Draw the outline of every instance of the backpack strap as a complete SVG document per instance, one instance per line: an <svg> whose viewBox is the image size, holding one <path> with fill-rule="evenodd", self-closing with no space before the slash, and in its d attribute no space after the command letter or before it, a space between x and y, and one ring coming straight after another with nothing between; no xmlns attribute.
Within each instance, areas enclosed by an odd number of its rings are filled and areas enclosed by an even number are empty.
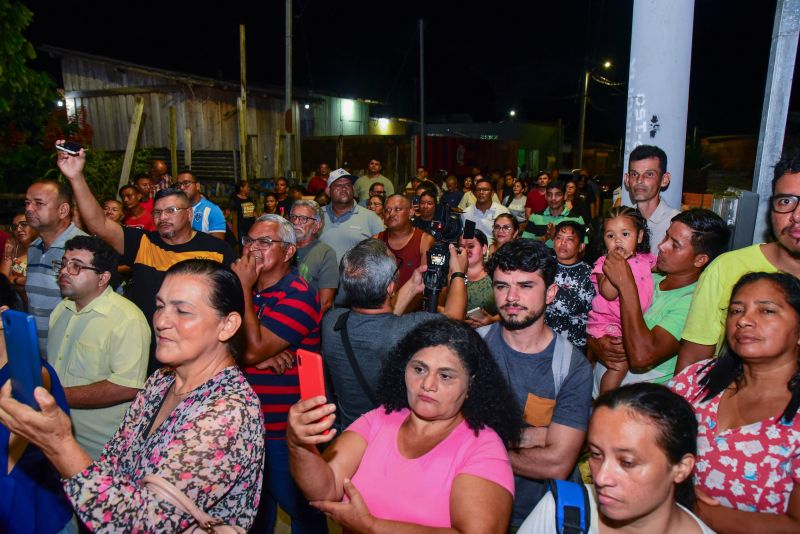
<svg viewBox="0 0 800 534"><path fill-rule="evenodd" d="M362 372L355 357L349 338L347 330L347 320L351 311L348 310L339 317L336 322L333 329L340 332L341 337L345 352L351 367L361 387L372 405L376 407L378 406L374 393Z"/></svg>
<svg viewBox="0 0 800 534"><path fill-rule="evenodd" d="M554 379L555 389L555 398L557 399L560 390L569 373L573 351L573 346L566 337L553 331L556 339L552 361L551 368Z"/></svg>
<svg viewBox="0 0 800 534"><path fill-rule="evenodd" d="M590 527L590 508L588 491L584 485L579 483L550 479L548 484L555 503L557 534L588 534Z"/></svg>

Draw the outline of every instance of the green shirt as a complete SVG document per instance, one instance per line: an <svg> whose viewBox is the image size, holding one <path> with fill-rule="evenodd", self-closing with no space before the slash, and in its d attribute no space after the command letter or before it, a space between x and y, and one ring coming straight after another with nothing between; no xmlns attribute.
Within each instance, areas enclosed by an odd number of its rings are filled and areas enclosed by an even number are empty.
<svg viewBox="0 0 800 534"><path fill-rule="evenodd" d="M550 208L548 207L540 214L533 213L528 220L526 228L521 237L528 239L537 239L546 234L548 223L556 225L563 221L573 221L585 227L585 222L581 216L571 216L569 211L565 206L560 216L554 216L550 214ZM550 248L554 248L552 240L547 240L545 244ZM588 243L588 236L584 236L584 244Z"/></svg>
<svg viewBox="0 0 800 534"><path fill-rule="evenodd" d="M686 322L697 282L688 285L681 288L666 291L660 289L660 283L665 279L664 275L653 273L654 291L652 303L643 316L647 328L651 330L657 326L665 330L679 342ZM648 382L659 384L665 384L673 377L678 354L675 354L650 369L636 371L630 370L622 382L623 385L631 383ZM600 379L607 368L598 362L595 368L595 376L594 395L598 396Z"/></svg>
<svg viewBox="0 0 800 534"><path fill-rule="evenodd" d="M146 378L151 331L144 316L137 306L127 299L108 288L81 310L77 311L75 302L65 298L55 307L49 319L48 359L65 388L92 384L105 380L121 386L141 389ZM107 408L85 409L71 409L71 415L77 440L96 461L105 444L113 435L120 425L130 402L124 402Z"/></svg>

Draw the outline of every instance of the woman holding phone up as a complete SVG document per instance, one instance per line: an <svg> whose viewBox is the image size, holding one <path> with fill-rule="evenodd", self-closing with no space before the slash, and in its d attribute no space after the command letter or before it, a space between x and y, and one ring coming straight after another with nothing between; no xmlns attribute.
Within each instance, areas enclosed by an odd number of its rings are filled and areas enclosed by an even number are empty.
<svg viewBox="0 0 800 534"><path fill-rule="evenodd" d="M357 419L321 456L315 445L332 441L335 404L325 404L324 396L299 401L289 412L288 446L292 475L311 503L352 532L425 532L448 527L460 532L505 533L510 517L514 488L513 476L506 448L517 442L519 435L519 415L505 382L483 340L470 328L453 320L437 319L421 325L402 338L382 369L377 392L381 406Z"/></svg>

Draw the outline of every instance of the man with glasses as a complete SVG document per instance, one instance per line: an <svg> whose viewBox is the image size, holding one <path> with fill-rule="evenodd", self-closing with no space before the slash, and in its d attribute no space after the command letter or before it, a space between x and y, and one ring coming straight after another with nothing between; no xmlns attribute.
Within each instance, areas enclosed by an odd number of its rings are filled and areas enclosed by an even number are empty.
<svg viewBox="0 0 800 534"><path fill-rule="evenodd" d="M295 231L297 242L297 262L299 274L309 283L316 287L319 294L321 311L323 315L333 305L333 301L339 282L338 264L336 260L336 254L332 248L318 239L323 227L322 209L315 201L307 200L296 200L292 207L289 219Z"/></svg>
<svg viewBox="0 0 800 534"><path fill-rule="evenodd" d="M66 241L76 236L87 234L71 223L72 192L68 186L53 180L45 179L36 182L28 187L25 200L25 218L30 227L39 232L39 237L30 244L27 255L27 276L25 284L29 311L35 318L40 349L45 357L48 333L48 320L51 312L61 300L52 267L52 262L62 260ZM102 208L98 205L100 216L105 220Z"/></svg>
<svg viewBox="0 0 800 534"><path fill-rule="evenodd" d="M717 354L724 338L728 306L733 286L743 274L750 272L784 272L800 278L800 211L798 207L800 196L800 151L785 156L775 164L772 186L773 194L769 201L771 210L771 230L774 241L754 245L722 254L708 266L700 277L682 335L681 347L675 373L692 363L711 357Z"/></svg>
<svg viewBox="0 0 800 534"><path fill-rule="evenodd" d="M668 187L670 182L670 174L667 170L667 154L657 146L641 145L632 150L629 156L628 172L624 175L624 184L628 188L630 196L636 207L647 220L647 224L650 235L651 252L654 256L658 256L658 246L664 238L673 218L680 211L670 206L661 197L660 192Z"/></svg>
<svg viewBox="0 0 800 534"><path fill-rule="evenodd" d="M225 236L226 224L224 215L219 207L201 194L200 189L200 185L194 175L189 171L183 171L178 174L176 184L186 195L190 203L192 211L192 228L197 231L207 233L224 241Z"/></svg>
<svg viewBox="0 0 800 534"><path fill-rule="evenodd" d="M77 440L93 459L97 460L105 444L117 430L131 401L143 386L146 378L151 331L143 314L132 302L114 292L109 283L117 266L118 254L97 237L79 236L67 241L62 260L53 264L63 300L54 309L49 320L50 334L47 347L50 361L63 386Z"/></svg>
<svg viewBox="0 0 800 534"><path fill-rule="evenodd" d="M509 209L498 202L493 200L494 188L490 179L482 178L477 181L474 189L474 193L476 200L475 204L466 208L462 214L462 221L471 220L475 222L476 228L482 231L489 238L491 246L493 240L492 235L494 220L498 215L510 213Z"/></svg>
<svg viewBox="0 0 800 534"><path fill-rule="evenodd" d="M152 215L157 231L146 231L135 228L122 227L105 218L103 211L87 185L83 172L85 161L85 153L82 149L75 157L59 150L57 165L72 186L79 209L89 231L101 238L122 256L121 264L132 266L133 288L127 296L141 309L150 324L155 310L155 297L162 283L166 270L174 264L187 259L198 258L211 259L227 265L231 264L235 257L229 245L222 240L192 229L192 211L186 194L178 189L163 189L155 195ZM149 373L161 366L155 358L155 343L151 341Z"/></svg>
<svg viewBox="0 0 800 534"><path fill-rule="evenodd" d="M384 229L384 225L377 215L354 201L354 184L358 179L343 168L331 172L328 177L328 186L327 193L331 200L323 210L324 227L321 235L320 240L329 245L336 253L338 265L345 252L364 239L376 235Z"/></svg>
<svg viewBox="0 0 800 534"><path fill-rule="evenodd" d="M243 323L247 347L242 361L248 381L257 393L264 409L265 453L265 472L260 506L252 532L274 532L276 504L290 515L293 527L299 532L327 532L325 516L310 506L294 483L289 472L286 444L286 423L290 406L299 400L299 380L296 363L297 348L320 353L320 302L315 288L299 275L293 261L297 248L295 231L291 223L277 214L266 214L259 217L243 240L243 254L231 267L241 281L245 303Z"/></svg>

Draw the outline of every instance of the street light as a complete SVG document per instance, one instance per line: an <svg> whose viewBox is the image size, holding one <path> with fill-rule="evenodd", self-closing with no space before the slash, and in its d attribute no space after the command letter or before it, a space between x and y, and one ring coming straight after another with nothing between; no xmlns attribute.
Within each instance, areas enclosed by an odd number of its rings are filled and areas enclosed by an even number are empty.
<svg viewBox="0 0 800 534"><path fill-rule="evenodd" d="M509 116L513 118L514 117L516 116L516 111L512 109L511 111L510 109Z"/></svg>
<svg viewBox="0 0 800 534"><path fill-rule="evenodd" d="M599 66L590 69L586 68L583 74L583 78L581 86L580 105L580 115L577 154L576 167L581 168L583 155L585 131L586 113L586 108L588 99L589 83L590 77ZM607 70L612 67L612 63L609 59L602 63L602 67Z"/></svg>

